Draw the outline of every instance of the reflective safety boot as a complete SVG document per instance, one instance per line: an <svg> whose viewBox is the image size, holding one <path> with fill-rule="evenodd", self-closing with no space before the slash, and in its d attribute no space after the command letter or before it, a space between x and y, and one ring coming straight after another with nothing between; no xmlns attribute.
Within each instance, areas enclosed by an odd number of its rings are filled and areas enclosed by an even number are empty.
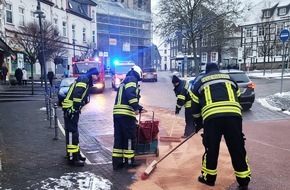
<svg viewBox="0 0 290 190"><path fill-rule="evenodd" d="M79 151L78 156L79 154L79 159L82 161L86 161L86 157L83 157L80 153Z"/></svg>
<svg viewBox="0 0 290 190"><path fill-rule="evenodd" d="M215 182L211 182L204 179L203 175L201 175L198 177L198 181L205 184L209 186L214 186L215 184Z"/></svg>
<svg viewBox="0 0 290 190"><path fill-rule="evenodd" d="M79 154L73 154L73 159L72 160L68 160L68 164L76 166L84 166L84 161L80 160L79 158Z"/></svg>

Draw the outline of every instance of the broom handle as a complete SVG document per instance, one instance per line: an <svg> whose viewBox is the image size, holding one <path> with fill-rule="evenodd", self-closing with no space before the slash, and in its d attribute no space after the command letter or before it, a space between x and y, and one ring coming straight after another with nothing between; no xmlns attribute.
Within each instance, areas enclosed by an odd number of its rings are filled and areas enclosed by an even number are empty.
<svg viewBox="0 0 290 190"><path fill-rule="evenodd" d="M175 115L172 127L171 126L170 137L171 137L173 132L174 126L175 128L175 123L177 119L177 115Z"/></svg>
<svg viewBox="0 0 290 190"><path fill-rule="evenodd" d="M188 140L195 134L197 133L195 132L193 133L186 138L185 140L180 143L170 151L164 156L159 160L157 162L155 165L156 165L166 158L168 156L174 151Z"/></svg>

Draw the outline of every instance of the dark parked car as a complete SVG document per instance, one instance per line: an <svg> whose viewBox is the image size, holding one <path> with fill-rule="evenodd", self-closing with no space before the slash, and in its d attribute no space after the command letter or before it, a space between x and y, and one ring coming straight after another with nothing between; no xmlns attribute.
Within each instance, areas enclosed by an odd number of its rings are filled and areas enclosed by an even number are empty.
<svg viewBox="0 0 290 190"><path fill-rule="evenodd" d="M142 81L153 81L157 82L158 78L157 80L157 73L156 69L152 68L146 68L144 69L143 70L143 76Z"/></svg>
<svg viewBox="0 0 290 190"><path fill-rule="evenodd" d="M61 107L63 101L65 98L68 92L69 88L71 85L76 79L77 78L71 77L67 78L65 78L61 80L60 85L58 87L58 103ZM82 103L86 104L90 102L90 97L89 92L85 98L84 97L84 102Z"/></svg>
<svg viewBox="0 0 290 190"><path fill-rule="evenodd" d="M228 74L236 81L240 89L241 94L240 101L240 105L242 106L243 110L249 110L252 106L253 103L255 99L254 84L249 78L247 74L244 71L232 69L228 69L230 70L220 70L220 72ZM198 79L200 79L205 73L206 72L202 72L194 79L189 82L193 85L194 85Z"/></svg>

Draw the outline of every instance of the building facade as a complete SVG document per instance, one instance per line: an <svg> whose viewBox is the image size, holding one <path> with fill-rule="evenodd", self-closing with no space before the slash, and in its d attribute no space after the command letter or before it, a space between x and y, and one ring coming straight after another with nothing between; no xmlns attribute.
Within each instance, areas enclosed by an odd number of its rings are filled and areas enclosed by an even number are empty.
<svg viewBox="0 0 290 190"><path fill-rule="evenodd" d="M104 53L107 67L113 67L114 62L115 60L124 61L130 61L144 68L150 66L152 61L151 55L152 55L151 26L151 10L147 8L150 4L150 1L139 1L142 3L135 6L135 1L123 1L119 2L102 0L96 0L97 5L97 37L98 41L97 45Z"/></svg>

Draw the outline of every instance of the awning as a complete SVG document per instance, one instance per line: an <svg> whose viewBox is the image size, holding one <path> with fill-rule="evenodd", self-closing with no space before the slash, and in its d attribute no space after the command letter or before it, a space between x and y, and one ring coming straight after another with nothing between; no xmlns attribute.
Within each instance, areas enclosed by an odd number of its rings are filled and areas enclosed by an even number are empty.
<svg viewBox="0 0 290 190"><path fill-rule="evenodd" d="M6 56L7 57L11 55L12 53L13 55L13 52L11 48L7 45L5 41L3 41L0 37L0 51L2 51L5 57Z"/></svg>

